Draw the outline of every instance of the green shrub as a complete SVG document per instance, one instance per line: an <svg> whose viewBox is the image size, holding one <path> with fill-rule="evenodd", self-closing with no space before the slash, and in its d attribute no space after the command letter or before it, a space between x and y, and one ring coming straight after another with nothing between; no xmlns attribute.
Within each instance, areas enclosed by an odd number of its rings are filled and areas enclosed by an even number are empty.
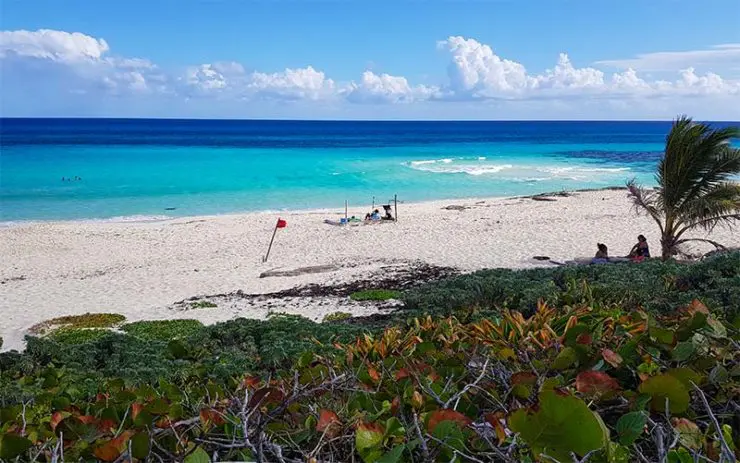
<svg viewBox="0 0 740 463"><path fill-rule="evenodd" d="M91 328L107 328L115 326L127 320L123 315L111 313L87 313L82 315L74 315L57 317L37 324L31 327L29 331L34 334L46 334L60 328L74 329Z"/></svg>
<svg viewBox="0 0 740 463"><path fill-rule="evenodd" d="M345 320L352 317L350 313L338 311L324 316L322 322L328 322Z"/></svg>
<svg viewBox="0 0 740 463"><path fill-rule="evenodd" d="M83 344L98 340L106 336L111 331L104 329L89 329L67 328L61 328L52 332L49 336L52 340L62 344Z"/></svg>
<svg viewBox="0 0 740 463"><path fill-rule="evenodd" d="M133 379L125 368L109 379L95 376L97 364L26 366L21 354L0 355L0 430L2 458L12 461L48 461L62 448L69 461L172 460L187 454L184 461L205 461L216 453L222 461L390 461L399 462L499 461L570 461L617 462L638 461L640 455L651 455L651 461L734 461L739 431L736 418L726 407L740 399L736 334L698 301L665 317L611 307L541 305L531 318L510 311L475 323L462 323L454 317L438 318L427 317L371 335L330 336L332 347L319 353L309 349L284 366L257 366L227 347L264 349L276 340L263 331L268 328L281 335L311 331L321 337L333 332L296 316L278 316L266 321L237 320L223 324L220 330L200 329L194 337L172 341L160 355L163 363L180 371L171 378ZM120 344L126 340L138 350L158 349L167 344L111 333L85 346L94 355L121 355ZM41 347L51 356L61 345L47 338L28 343L37 356ZM588 288L579 289L581 296L590 298ZM328 342L312 340L318 350ZM152 360L139 355L133 362ZM228 376L213 376L219 368Z"/></svg>
<svg viewBox="0 0 740 463"><path fill-rule="evenodd" d="M599 305L619 304L630 310L641 308L657 313L669 312L698 298L711 308L724 313L730 320L740 313L740 252L717 256L695 264L682 264L652 260L637 264L628 263L622 264L563 267L521 270L496 269L485 270L422 286L403 295L406 310L450 314L464 308L477 307L485 311L496 311L503 306L529 315L536 310L538 300L556 304L570 304L581 302Z"/></svg>
<svg viewBox="0 0 740 463"><path fill-rule="evenodd" d="M210 301L204 300L200 300L202 301L198 301L190 303L189 308L192 309L210 308L214 308L218 307L218 305Z"/></svg>
<svg viewBox="0 0 740 463"><path fill-rule="evenodd" d="M393 290L377 289L371 289L356 292L351 294L350 298L355 301L384 301L392 299L399 299L401 295L401 292Z"/></svg>
<svg viewBox="0 0 740 463"><path fill-rule="evenodd" d="M132 336L146 340L156 340L167 341L180 338L185 338L194 334L203 327L202 323L196 320L188 319L181 319L179 320L168 320L142 321L130 323L122 326L121 329Z"/></svg>

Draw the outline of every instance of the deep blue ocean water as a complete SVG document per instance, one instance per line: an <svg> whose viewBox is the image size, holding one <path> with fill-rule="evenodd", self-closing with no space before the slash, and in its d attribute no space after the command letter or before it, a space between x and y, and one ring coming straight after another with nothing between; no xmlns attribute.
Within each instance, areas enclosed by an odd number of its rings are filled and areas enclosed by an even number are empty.
<svg viewBox="0 0 740 463"><path fill-rule="evenodd" d="M671 122L367 122L93 119L0 119L0 221L129 218L135 219L251 211L333 207L343 209L345 199L355 205L385 202L395 194L403 201L531 194L558 190L619 185L634 177L647 184L653 183L653 173Z"/></svg>

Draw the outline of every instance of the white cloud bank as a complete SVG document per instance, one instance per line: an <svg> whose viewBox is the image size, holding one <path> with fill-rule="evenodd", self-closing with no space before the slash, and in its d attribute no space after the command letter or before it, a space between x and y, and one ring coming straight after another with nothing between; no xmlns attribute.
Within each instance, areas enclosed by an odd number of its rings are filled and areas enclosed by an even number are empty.
<svg viewBox="0 0 740 463"><path fill-rule="evenodd" d="M2 97L10 100L10 114L15 105L39 104L39 99L59 99L61 94L71 95L68 105L82 104L80 98L89 98L84 103L89 106L94 98L145 98L148 104L169 105L176 108L194 101L211 101L231 105L236 111L247 102L302 102L315 108L390 105L409 108L432 105L441 106L440 102L455 101L492 107L505 104L509 110L527 108L535 118L540 114L536 107L544 105L554 111L577 107L588 108L600 103L605 110L642 111L648 101L671 112L662 117L669 117L684 104L694 109L701 100L710 109L717 104L724 105L724 113L740 118L740 81L724 78L713 72L698 72L691 64L694 58L698 66L721 57L740 57L740 44L730 44L699 52L644 54L632 60L601 61L594 65L600 67L617 67L620 71L609 74L596 67L576 67L567 54L561 54L553 67L541 73L530 73L522 63L498 56L490 46L471 38L452 36L437 43L438 50L449 55L447 78L438 85L413 85L405 77L366 71L356 81L336 82L314 67L290 68L275 72L247 71L241 63L222 62L189 66L179 71L165 71L146 59L120 57L112 54L106 40L79 33L50 30L26 31L0 31L0 63L2 67ZM648 79L638 73L644 70L674 70L672 78ZM481 101L490 101L495 106L487 105Z"/></svg>

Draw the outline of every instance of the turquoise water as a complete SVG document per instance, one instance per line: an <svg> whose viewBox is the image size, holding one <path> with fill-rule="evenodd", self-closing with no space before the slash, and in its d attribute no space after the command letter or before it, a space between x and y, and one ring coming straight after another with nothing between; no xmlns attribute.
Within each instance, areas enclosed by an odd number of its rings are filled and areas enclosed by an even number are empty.
<svg viewBox="0 0 740 463"><path fill-rule="evenodd" d="M2 129L2 151L0 159L0 198L2 202L1 221L131 218L138 219L250 211L342 207L346 199L352 204L383 202L397 194L402 202L467 197L519 195L570 189L621 185L632 177L649 184L664 141L668 123L519 122L515 123L430 123L218 121L32 120L4 119Z"/></svg>

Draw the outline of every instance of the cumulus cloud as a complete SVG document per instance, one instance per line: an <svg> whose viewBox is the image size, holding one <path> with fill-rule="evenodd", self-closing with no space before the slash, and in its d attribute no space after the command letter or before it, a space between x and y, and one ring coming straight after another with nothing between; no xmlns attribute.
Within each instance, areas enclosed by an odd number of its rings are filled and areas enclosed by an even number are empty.
<svg viewBox="0 0 740 463"><path fill-rule="evenodd" d="M365 71L362 76L359 83L352 82L345 91L347 98L350 102L361 103L410 103L416 101L428 99L437 92L437 88L421 85L411 86L405 77L393 76L385 73L377 75L371 71Z"/></svg>
<svg viewBox="0 0 740 463"><path fill-rule="evenodd" d="M37 31L18 30L14 31L0 31L0 57L4 57L10 54L26 57L48 59L58 61L99 60L110 48L104 39L97 39L78 32L71 33L62 31L42 29Z"/></svg>
<svg viewBox="0 0 740 463"><path fill-rule="evenodd" d="M524 66L517 62L501 58L494 53L491 47L475 40L457 36L451 36L446 40L438 42L438 48L448 51L451 55L451 61L448 66L449 88L453 95L460 96L481 97L495 97L501 95L509 95L519 93L531 87L533 83Z"/></svg>
<svg viewBox="0 0 740 463"><path fill-rule="evenodd" d="M695 68L689 67L678 72L674 80L658 80L649 82L639 76L633 67L608 76L602 71L592 67L575 67L566 53L561 53L555 66L540 74L530 74L522 64L496 55L491 47L469 38L454 36L438 43L438 47L450 53L450 62L448 68L449 82L442 92L443 98L454 99L517 99L604 98L694 96L723 94L734 95L740 93L740 81L727 80L712 72L698 74Z"/></svg>
<svg viewBox="0 0 740 463"><path fill-rule="evenodd" d="M101 38L96 38L80 33L42 29L35 31L0 31L0 59L4 60L3 77L15 82L19 81L27 86L44 80L65 86L71 92L83 94L102 89L116 95L132 92L144 92L163 90L165 77L154 64L145 59L108 56L110 49L106 41Z"/></svg>
<svg viewBox="0 0 740 463"><path fill-rule="evenodd" d="M309 66L301 69L286 69L282 72L270 73L255 72L251 74L247 88L261 95L289 99L306 99L315 100L332 95L336 86L333 80L326 78L324 73Z"/></svg>
<svg viewBox="0 0 740 463"><path fill-rule="evenodd" d="M336 107L341 103L353 111L362 111L362 104L397 104L399 108L427 107L445 101L467 101L471 106L482 100L493 100L511 107L529 111L546 100L550 109L578 106L587 109L603 103L609 108L647 107L651 99L662 99L663 108L670 99L671 107L704 101L735 107L740 103L740 81L699 67L720 57L740 58L740 44L727 44L696 52L646 54L632 60L601 61L591 66L581 66L567 54L561 53L550 68L538 73L528 71L524 64L512 58L499 56L492 46L467 37L452 36L437 43L437 48L449 56L446 79L440 75L439 85L414 84L403 76L367 70L354 81L338 82L312 66L286 68L275 72L248 70L240 63L227 61L192 65L166 71L144 58L116 56L105 40L80 33L41 29L37 31L0 31L0 55L3 84L0 88L3 99L14 101L19 108L29 101L44 101L69 95L68 106L93 105L97 97L139 97L149 106L200 101L218 100L219 104L210 107L244 107L243 101L301 101L314 107ZM659 79L643 74L644 70L672 68L685 63ZM617 72L607 72L609 67L618 67Z"/></svg>

